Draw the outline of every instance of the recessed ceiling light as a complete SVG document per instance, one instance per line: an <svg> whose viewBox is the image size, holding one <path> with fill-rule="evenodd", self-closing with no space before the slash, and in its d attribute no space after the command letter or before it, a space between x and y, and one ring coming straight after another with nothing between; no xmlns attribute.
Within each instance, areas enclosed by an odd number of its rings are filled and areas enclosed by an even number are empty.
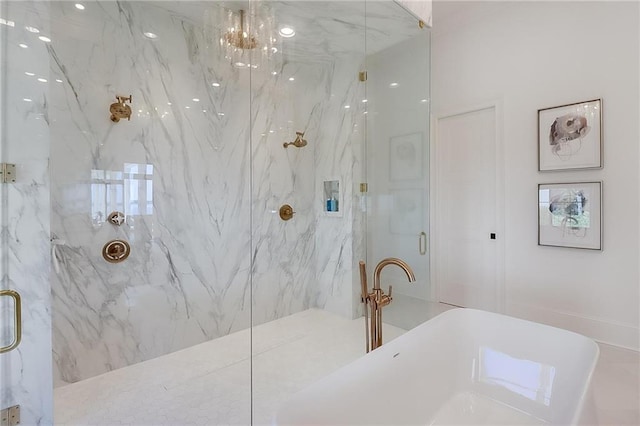
<svg viewBox="0 0 640 426"><path fill-rule="evenodd" d="M362 102L362 103L366 103L369 101L367 99L363 99Z"/></svg>
<svg viewBox="0 0 640 426"><path fill-rule="evenodd" d="M41 78L36 79L40 82L45 83L47 82L47 79Z"/></svg>
<svg viewBox="0 0 640 426"><path fill-rule="evenodd" d="M190 109L190 106L185 106L186 109Z"/></svg>
<svg viewBox="0 0 640 426"><path fill-rule="evenodd" d="M294 77L290 77L289 80L289 81L293 81L296 79Z"/></svg>
<svg viewBox="0 0 640 426"><path fill-rule="evenodd" d="M171 106L173 104L171 102L167 102L167 105Z"/></svg>
<svg viewBox="0 0 640 426"><path fill-rule="evenodd" d="M30 76L35 76L35 74L30 72L25 72L25 75Z"/></svg>
<svg viewBox="0 0 640 426"><path fill-rule="evenodd" d="M27 98L23 98L23 101L28 102L32 102L32 99Z"/></svg>
<svg viewBox="0 0 640 426"><path fill-rule="evenodd" d="M275 131L273 130L269 130L269 133L275 133Z"/></svg>
<svg viewBox="0 0 640 426"><path fill-rule="evenodd" d="M202 112L205 113L208 111L205 109L203 109Z"/></svg>
<svg viewBox="0 0 640 426"><path fill-rule="evenodd" d="M215 82L211 84L213 85L211 86L216 87L220 87L220 83Z"/></svg>
<svg viewBox="0 0 640 426"><path fill-rule="evenodd" d="M419 102L424 103L428 102L428 100L427 99L423 99Z"/></svg>
<svg viewBox="0 0 640 426"><path fill-rule="evenodd" d="M143 35L148 38L150 39L154 39L158 38L158 35L152 32L143 32Z"/></svg>
<svg viewBox="0 0 640 426"><path fill-rule="evenodd" d="M396 82L392 82L390 85L390 87L397 87L398 85L398 83Z"/></svg>
<svg viewBox="0 0 640 426"><path fill-rule="evenodd" d="M345 105L344 107L345 109L349 109L350 107L350 105Z"/></svg>
<svg viewBox="0 0 640 426"><path fill-rule="evenodd" d="M51 39L45 36L39 36L39 39L44 42L48 42L47 43L51 42Z"/></svg>
<svg viewBox="0 0 640 426"><path fill-rule="evenodd" d="M24 44L25 43L20 43L19 46L20 47L24 49L28 48L28 45Z"/></svg>
<svg viewBox="0 0 640 426"><path fill-rule="evenodd" d="M63 83L63 80L59 79L54 80L59 83Z"/></svg>
<svg viewBox="0 0 640 426"><path fill-rule="evenodd" d="M78 10L84 10L85 8L85 6L84 5L80 3L76 3L75 6Z"/></svg>
<svg viewBox="0 0 640 426"><path fill-rule="evenodd" d="M195 102L199 102L201 100L198 98L193 98L192 100Z"/></svg>
<svg viewBox="0 0 640 426"><path fill-rule="evenodd" d="M29 26L25 26L25 29L30 32L33 33L38 33L41 31L38 28Z"/></svg>
<svg viewBox="0 0 640 426"><path fill-rule="evenodd" d="M222 112L217 113L218 116L222 116L226 115Z"/></svg>
<svg viewBox="0 0 640 426"><path fill-rule="evenodd" d="M295 35L295 31L292 27L284 26L279 29L279 33L282 37L289 38L294 36Z"/></svg>

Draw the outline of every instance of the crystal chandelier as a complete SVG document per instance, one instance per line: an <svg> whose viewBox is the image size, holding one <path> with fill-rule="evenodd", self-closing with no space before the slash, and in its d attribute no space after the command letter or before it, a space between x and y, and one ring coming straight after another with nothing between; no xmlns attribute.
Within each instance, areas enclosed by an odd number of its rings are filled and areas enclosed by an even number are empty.
<svg viewBox="0 0 640 426"><path fill-rule="evenodd" d="M209 28L217 38L217 43L221 56L235 68L247 68L254 69L265 66L269 61L275 61L281 55L280 48L280 42L274 23L273 15L269 6L263 1L252 0L245 9L233 10L222 7L217 8L209 17Z"/></svg>

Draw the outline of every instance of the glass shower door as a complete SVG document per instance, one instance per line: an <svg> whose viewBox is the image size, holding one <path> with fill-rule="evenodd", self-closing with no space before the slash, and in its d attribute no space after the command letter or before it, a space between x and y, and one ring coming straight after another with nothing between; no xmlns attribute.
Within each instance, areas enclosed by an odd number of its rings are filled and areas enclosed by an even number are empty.
<svg viewBox="0 0 640 426"><path fill-rule="evenodd" d="M46 110L48 95L47 84L49 69L47 45L50 40L47 2L0 2L0 161L2 165L2 182L0 186L0 272L1 276L0 291L0 383L0 408L9 425L19 417L21 424L52 424L51 324L49 272L49 184L48 169L49 141Z"/></svg>
<svg viewBox="0 0 640 426"><path fill-rule="evenodd" d="M382 23L372 11L367 20L367 176L369 205L367 215L367 264L371 272L382 259L390 257L400 258L409 264L416 276L416 282L409 283L402 269L393 266L385 268L382 273L382 289L386 292L389 285L393 285L393 302L383 308L383 322L408 330L433 316L438 306L430 302L432 295L429 276L429 181L430 31L417 18L399 6L390 11L394 18L384 32L376 31Z"/></svg>

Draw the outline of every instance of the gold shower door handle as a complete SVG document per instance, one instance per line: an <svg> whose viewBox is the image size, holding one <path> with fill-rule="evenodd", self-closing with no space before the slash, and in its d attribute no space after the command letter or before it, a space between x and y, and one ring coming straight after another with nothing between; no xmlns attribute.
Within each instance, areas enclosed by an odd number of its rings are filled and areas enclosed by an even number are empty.
<svg viewBox="0 0 640 426"><path fill-rule="evenodd" d="M5 296L10 297L14 299L15 306L14 313L14 331L13 342L9 345L4 347L0 347L0 353L8 352L16 348L20 344L22 335L21 312L21 299L19 293L15 291L11 290L0 290L0 297Z"/></svg>
<svg viewBox="0 0 640 426"><path fill-rule="evenodd" d="M419 251L420 255L425 255L427 250L427 236L425 232L421 232L419 235Z"/></svg>

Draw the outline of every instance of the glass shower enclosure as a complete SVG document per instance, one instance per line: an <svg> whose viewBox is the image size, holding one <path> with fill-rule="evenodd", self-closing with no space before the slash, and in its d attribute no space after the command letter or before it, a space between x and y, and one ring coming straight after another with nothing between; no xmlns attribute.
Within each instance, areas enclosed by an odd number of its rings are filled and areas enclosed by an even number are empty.
<svg viewBox="0 0 640 426"><path fill-rule="evenodd" d="M427 318L430 298L428 250L429 172L429 29L394 1L244 1L0 2L0 160L2 167L0 223L2 281L0 303L0 346L8 347L22 337L16 348L0 353L0 409L19 405L22 424L53 424L55 394L57 422L96 421L91 415L101 410L118 392L98 391L79 418L66 395L96 375L137 395L149 395L153 386L184 396L194 392L207 397L197 409L207 413L209 423L268 424L280 404L296 391L365 354L358 261L366 260L369 272L385 257L401 257L411 265L418 279L412 284L389 267L382 275L383 286L394 284L394 300L383 314L386 341ZM160 422L152 410L140 412L144 399L118 398L118 411L138 421ZM153 369L169 358L174 364L160 373Z"/></svg>

